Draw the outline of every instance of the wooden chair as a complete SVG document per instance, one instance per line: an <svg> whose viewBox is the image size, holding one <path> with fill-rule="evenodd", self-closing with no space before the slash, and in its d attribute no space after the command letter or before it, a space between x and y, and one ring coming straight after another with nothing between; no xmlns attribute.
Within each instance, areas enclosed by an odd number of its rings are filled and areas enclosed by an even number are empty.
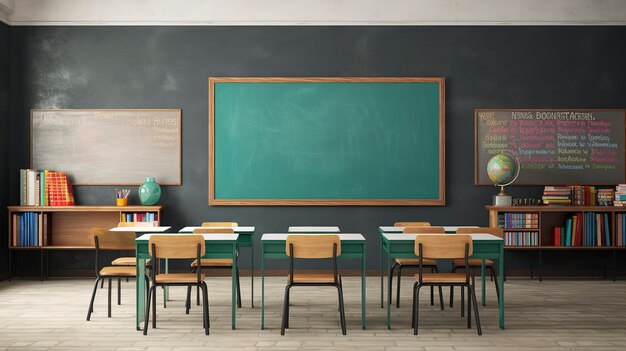
<svg viewBox="0 0 626 351"><path fill-rule="evenodd" d="M232 270L233 264L232 259L203 259L201 262L201 269L227 269ZM233 234L234 230L230 228L214 228L209 227L205 228L197 228L192 232L195 234ZM240 279L239 271L237 268L236 273L237 297L237 306L241 308L241 302ZM189 287L187 292L186 313L188 313L191 306L191 287ZM198 261L194 260L191 264L192 273L198 271ZM199 288L197 288L197 303L199 306ZM218 222L220 223L226 223L228 222ZM219 223L217 222L210 222L213 223Z"/></svg>
<svg viewBox="0 0 626 351"><path fill-rule="evenodd" d="M118 225L118 227L156 227L158 223L154 222L119 222Z"/></svg>
<svg viewBox="0 0 626 351"><path fill-rule="evenodd" d="M458 228L456 232L458 234L487 233L502 238L504 237L503 229L496 227L479 227L477 228ZM498 303L500 302L499 297L499 291L498 278L495 273L494 262L489 259L485 259L485 268L490 271L491 279L495 284L496 294L498 299ZM469 259L468 265L471 270L482 269L482 259ZM463 269L465 268L463 260L459 259L453 261L453 272L459 269ZM464 299L464 289L461 287L461 299L462 303L461 308L461 314L463 317L464 311L464 307L463 303ZM453 302L454 288L450 287L450 307L453 307ZM475 275L472 273L472 280L474 280Z"/></svg>
<svg viewBox="0 0 626 351"><path fill-rule="evenodd" d="M113 260L111 263L114 266L136 266L136 257L132 256L128 256L126 257L119 257ZM141 226L150 227L155 227L157 222L119 222L117 227L143 227ZM147 260L146 265L149 266L150 264L150 260ZM132 232L132 229L129 229L129 232ZM132 250L135 250L134 245Z"/></svg>
<svg viewBox="0 0 626 351"><path fill-rule="evenodd" d="M237 222L203 222L201 226L204 227L237 227L239 226Z"/></svg>
<svg viewBox="0 0 626 351"><path fill-rule="evenodd" d="M152 328L156 328L156 293L157 287L174 286L187 286L189 290L192 286L196 286L203 290L203 325L205 330L205 334L208 335L210 326L209 319L209 308L207 286L204 280L205 275L199 270L194 273L157 273L156 263L160 259L195 259L201 266L202 262L201 257L205 255L205 244L203 236L199 235L185 235L177 234L175 235L155 235L150 237L149 242L149 253L152 257L153 265L151 275L151 285L148 294L148 300L146 308L143 335L147 335L147 331L150 314L150 308L152 308Z"/></svg>
<svg viewBox="0 0 626 351"><path fill-rule="evenodd" d="M392 266L389 284L390 284L390 292L393 281L393 272L396 267L398 276L397 278L396 307L400 308L400 298L402 270L404 268L417 268L419 265L419 258L397 258ZM412 227L408 227L401 225L405 227L402 233L409 234L413 234L417 233L424 234L442 234L446 232L443 227L430 227L425 225ZM437 260L424 260L424 266L434 272L437 272ZM439 287L440 307L442 311L444 309L443 296L441 287ZM434 305L434 287L431 287L431 305ZM419 223L423 223L430 224L427 222L397 222L402 224ZM391 303L391 298L389 302Z"/></svg>
<svg viewBox="0 0 626 351"><path fill-rule="evenodd" d="M342 332L343 335L346 335L345 311L341 278L338 274L337 269L337 257L341 255L341 242L338 235L288 235L286 241L286 253L290 260L290 265L288 279L288 283L285 289L285 294L283 308L283 314L281 326L281 335L285 335L285 329L289 327L289 301L291 287L296 286L332 286L338 289L339 308ZM295 259L332 259L332 272L328 273L294 273L294 263Z"/></svg>
<svg viewBox="0 0 626 351"><path fill-rule="evenodd" d="M123 278L132 278L136 277L136 266L110 266L100 267L100 259L101 251L135 250L135 239L136 237L134 232L112 232L102 228L92 228L90 232L93 238L95 246L95 266L96 280L94 286L86 320L89 321L93 310L93 306L99 282L108 279L108 317L111 317L111 305L112 279L118 279L118 305L121 304L121 293L120 280ZM147 281L148 277L144 277Z"/></svg>
<svg viewBox="0 0 626 351"><path fill-rule="evenodd" d="M473 285L470 282L470 277L468 263L468 257L473 253L473 244L471 235L449 235L441 234L439 235L417 235L415 242L415 253L419 258L419 271L417 275L413 290L413 302L412 325L414 329L414 335L418 335L419 299L419 292L422 286L455 286L466 287L468 290L468 314L467 326L471 329L471 310L473 305L478 336L482 334L476 297ZM424 273L424 259L462 259L464 262L465 273Z"/></svg>

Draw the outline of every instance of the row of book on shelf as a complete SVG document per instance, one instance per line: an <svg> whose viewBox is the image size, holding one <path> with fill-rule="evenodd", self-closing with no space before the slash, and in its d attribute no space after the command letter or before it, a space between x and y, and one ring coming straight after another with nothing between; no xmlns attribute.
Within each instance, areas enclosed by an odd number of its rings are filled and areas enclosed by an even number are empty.
<svg viewBox="0 0 626 351"><path fill-rule="evenodd" d="M155 212L134 212L132 213L122 213L121 215L120 222L159 222L158 214Z"/></svg>
<svg viewBox="0 0 626 351"><path fill-rule="evenodd" d="M13 231L11 236L12 240L12 246L48 246L48 215L34 212L13 213L12 226Z"/></svg>
<svg viewBox="0 0 626 351"><path fill-rule="evenodd" d="M605 187L598 187L586 185L562 186L545 186L542 198L543 205L563 205L586 206L623 206L626 201L626 184L619 184L614 189Z"/></svg>
<svg viewBox="0 0 626 351"><path fill-rule="evenodd" d="M539 239L539 231L523 231L521 232L504 232L504 238L506 246L540 246Z"/></svg>
<svg viewBox="0 0 626 351"><path fill-rule="evenodd" d="M499 227L507 229L521 229L532 228L536 229L539 225L539 213L501 213L498 215Z"/></svg>
<svg viewBox="0 0 626 351"><path fill-rule="evenodd" d="M40 171L29 169L20 169L20 206L70 206L75 205L74 196L71 183L66 173L49 170L44 170Z"/></svg>
<svg viewBox="0 0 626 351"><path fill-rule="evenodd" d="M554 237L553 242L554 246L568 246L572 247L589 246L610 246L614 245L611 233L611 218L609 213L600 213L589 212L574 215L566 220L563 226L554 228ZM621 236L616 244L619 246L623 245ZM620 218L623 214L618 214L618 223Z"/></svg>

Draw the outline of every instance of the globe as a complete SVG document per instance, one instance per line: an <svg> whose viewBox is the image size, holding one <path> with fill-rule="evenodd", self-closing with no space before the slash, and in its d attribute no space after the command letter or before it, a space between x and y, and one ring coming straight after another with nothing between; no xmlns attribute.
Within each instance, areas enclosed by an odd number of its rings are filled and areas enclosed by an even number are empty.
<svg viewBox="0 0 626 351"><path fill-rule="evenodd" d="M518 174L518 167L519 167L517 159L509 155L505 154L499 154L492 157L489 161L487 167L487 172L489 179L493 181L496 185L503 186L510 184L515 180Z"/></svg>

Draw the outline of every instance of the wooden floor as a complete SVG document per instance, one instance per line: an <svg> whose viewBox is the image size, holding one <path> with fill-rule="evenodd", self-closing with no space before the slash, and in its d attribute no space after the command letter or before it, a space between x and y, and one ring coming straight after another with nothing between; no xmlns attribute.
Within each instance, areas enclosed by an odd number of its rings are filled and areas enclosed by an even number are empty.
<svg viewBox="0 0 626 351"><path fill-rule="evenodd" d="M92 281L75 279L40 281L18 280L0 283L0 350L230 350L477 350L626 350L626 282L605 280L546 280L510 279L506 284L507 330L498 329L496 300L492 285L488 285L487 305L480 308L484 336L477 336L474 328L469 331L460 315L458 292L455 307L442 312L428 303L428 291L422 293L420 336L413 336L410 327L410 280L405 278L401 310L392 309L394 323L390 332L385 327L385 311L379 307L379 279L368 277L368 331L360 330L360 279L353 277L344 277L348 336L341 335L336 307L336 292L331 288L292 288L291 328L284 337L280 335L280 320L285 278L267 278L266 330L260 331L260 279L257 279L256 308L250 309L250 278L242 278L244 307L238 311L238 330L230 330L230 282L228 278L209 278L211 325L211 335L205 336L201 327L201 309L195 306L190 315L184 315L184 288L172 289L168 309L158 308L158 329L150 329L147 337L134 329L134 283L123 283L122 306L113 305L113 318L106 318L106 287L98 291L94 313L90 322L85 321Z"/></svg>

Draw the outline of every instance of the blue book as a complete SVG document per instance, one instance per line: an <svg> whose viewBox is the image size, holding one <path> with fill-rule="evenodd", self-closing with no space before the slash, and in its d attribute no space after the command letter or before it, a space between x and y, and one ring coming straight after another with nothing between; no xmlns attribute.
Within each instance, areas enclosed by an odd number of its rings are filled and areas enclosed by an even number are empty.
<svg viewBox="0 0 626 351"><path fill-rule="evenodd" d="M566 237L565 246L571 246L572 227L572 219L570 218L569 217L566 221Z"/></svg>
<svg viewBox="0 0 626 351"><path fill-rule="evenodd" d="M32 235L33 228L32 223L32 213L27 213L28 216L27 217L28 231L27 229L28 237L28 246L33 246Z"/></svg>
<svg viewBox="0 0 626 351"><path fill-rule="evenodd" d="M626 214L622 214L622 242L625 247L626 245Z"/></svg>
<svg viewBox="0 0 626 351"><path fill-rule="evenodd" d="M609 221L609 215L608 213L604 213L604 221L605 241L605 245L607 246L611 246L610 230Z"/></svg>

